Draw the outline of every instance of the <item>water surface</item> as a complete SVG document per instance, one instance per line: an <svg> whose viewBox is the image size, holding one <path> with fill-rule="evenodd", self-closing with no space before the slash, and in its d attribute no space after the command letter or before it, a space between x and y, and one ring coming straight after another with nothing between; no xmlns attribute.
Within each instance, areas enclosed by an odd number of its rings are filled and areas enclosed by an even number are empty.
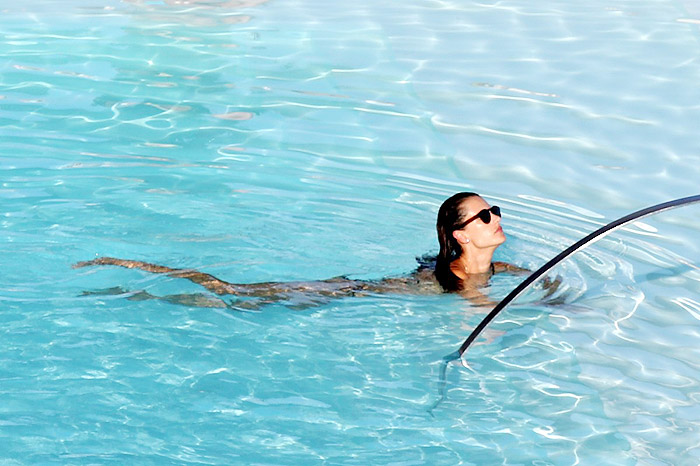
<svg viewBox="0 0 700 466"><path fill-rule="evenodd" d="M203 291L187 281L116 268L71 269L71 263L107 255L200 269L232 282L312 280L342 275L367 279L410 273L417 256L436 250L433 221L440 202L456 191L475 190L503 208L508 240L497 258L535 269L571 243L609 221L642 207L699 192L700 148L697 140L700 12L691 2L660 1L572 4L565 2L355 2L352 7L316 1L73 1L59 5L32 1L0 8L0 164L1 246L0 458L8 464L592 464L698 464L700 312L700 210L692 206L649 218L607 238L556 269L565 283L553 302L535 289L501 315L468 354L469 367L449 366L447 399L430 415L426 410L437 397L439 360L456 348L487 311L452 295L420 296L387 295L335 300L299 312L282 303L249 313L126 299L140 289L159 296ZM496 302L518 283L517 277L499 276L485 290ZM122 295L82 295L117 285Z"/></svg>

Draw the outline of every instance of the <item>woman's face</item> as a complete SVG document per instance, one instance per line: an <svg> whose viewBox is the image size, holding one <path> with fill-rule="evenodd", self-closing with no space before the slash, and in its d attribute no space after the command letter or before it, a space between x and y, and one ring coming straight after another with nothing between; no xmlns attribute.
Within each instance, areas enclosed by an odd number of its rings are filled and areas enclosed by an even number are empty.
<svg viewBox="0 0 700 466"><path fill-rule="evenodd" d="M491 212L489 223L484 223L481 218L477 218L472 221L461 230L466 233L466 237L472 245L478 248L494 248L505 242L506 237L501 226L501 217L496 215ZM482 210L492 208L482 197L474 196L464 200L460 207L462 211L464 219L469 219L477 215Z"/></svg>

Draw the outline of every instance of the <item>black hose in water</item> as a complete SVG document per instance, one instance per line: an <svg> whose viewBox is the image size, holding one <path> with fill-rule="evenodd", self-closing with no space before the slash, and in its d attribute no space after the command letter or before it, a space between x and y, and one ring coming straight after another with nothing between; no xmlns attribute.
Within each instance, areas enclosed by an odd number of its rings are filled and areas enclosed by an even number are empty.
<svg viewBox="0 0 700 466"><path fill-rule="evenodd" d="M492 310L477 326L462 344L458 350L444 357L442 361L440 370L439 391L440 397L429 409L430 414L446 397L446 368L449 363L460 358L479 335L488 325L503 309L552 268L570 256L602 238L617 229L633 221L671 209L695 203L700 203L700 195L695 195L666 202L642 209L611 222L588 235L567 248L530 275L514 289L500 302Z"/></svg>

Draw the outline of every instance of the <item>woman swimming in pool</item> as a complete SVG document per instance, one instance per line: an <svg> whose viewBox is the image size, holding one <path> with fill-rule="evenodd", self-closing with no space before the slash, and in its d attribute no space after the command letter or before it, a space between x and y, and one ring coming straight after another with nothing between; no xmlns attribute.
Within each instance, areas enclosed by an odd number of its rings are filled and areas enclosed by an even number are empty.
<svg viewBox="0 0 700 466"><path fill-rule="evenodd" d="M418 269L408 276L375 280L355 280L342 277L310 282L272 282L248 284L234 284L195 270L179 269L138 261L104 257L75 264L75 268L97 265L112 265L164 274L174 277L187 279L218 295L235 295L241 299L231 303L198 294L157 297L143 291L132 295L129 299L163 299L171 302L208 307L229 307L256 308L263 304L280 301L289 301L298 306L304 307L318 303L325 298L332 297L354 296L376 293L433 294L441 292L457 292L476 303L485 304L489 301L479 290L488 283L491 275L502 272L521 273L528 270L502 262L493 262L494 251L507 240L501 226L501 212L498 206L490 206L481 196L471 192L460 192L447 199L440 207L437 219L437 231L440 248L438 255L434 260L421 259ZM120 289L109 289L107 293L125 293Z"/></svg>

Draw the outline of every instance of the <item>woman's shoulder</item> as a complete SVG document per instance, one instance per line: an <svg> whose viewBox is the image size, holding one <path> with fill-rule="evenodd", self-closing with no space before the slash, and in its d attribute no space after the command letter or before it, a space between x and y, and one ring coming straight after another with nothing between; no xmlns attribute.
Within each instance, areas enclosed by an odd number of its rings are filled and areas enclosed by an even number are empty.
<svg viewBox="0 0 700 466"><path fill-rule="evenodd" d="M523 274L531 272L530 270L516 265L501 261L493 262L494 273L506 273Z"/></svg>
<svg viewBox="0 0 700 466"><path fill-rule="evenodd" d="M414 273L415 274L432 274L435 269L437 261L437 256L434 254L424 254L426 255L416 257L416 259L418 266ZM531 272L531 270L503 261L494 261L492 264L494 273L508 273L523 274Z"/></svg>

